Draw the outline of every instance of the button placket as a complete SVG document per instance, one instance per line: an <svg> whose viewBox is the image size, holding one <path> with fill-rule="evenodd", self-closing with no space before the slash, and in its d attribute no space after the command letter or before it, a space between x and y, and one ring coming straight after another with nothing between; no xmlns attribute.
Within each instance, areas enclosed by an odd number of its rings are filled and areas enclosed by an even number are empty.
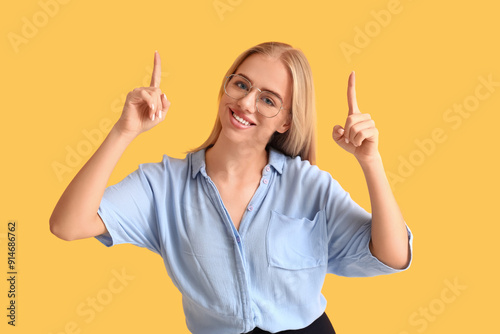
<svg viewBox="0 0 500 334"><path fill-rule="evenodd" d="M243 238L248 228L247 220L252 220L254 215L257 214L259 208L262 202L270 188L271 183L274 173L271 168L270 165L266 165L262 171L262 176L258 187L254 195L249 203L246 208L239 230L239 233Z"/></svg>
<svg viewBox="0 0 500 334"><path fill-rule="evenodd" d="M232 222L229 214L215 185L211 179L206 173L205 169L203 167L201 171L204 178L203 187L207 195L218 210L220 210L221 216L227 225L229 225L237 242L237 248L239 248L239 256L236 256L235 260L236 264L236 272L235 278L238 282L241 288L239 289L242 306L243 317L248 319L248 323L251 323L250 319L254 316L254 312L252 308L248 278L246 272L246 260L243 248L243 243L242 238ZM253 205L252 208L248 211L253 211ZM242 260L238 262L238 258Z"/></svg>

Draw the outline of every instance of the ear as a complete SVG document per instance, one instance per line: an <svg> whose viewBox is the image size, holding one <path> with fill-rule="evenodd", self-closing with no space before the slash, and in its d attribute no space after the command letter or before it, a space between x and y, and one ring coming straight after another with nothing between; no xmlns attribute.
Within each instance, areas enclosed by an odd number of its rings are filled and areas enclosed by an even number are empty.
<svg viewBox="0 0 500 334"><path fill-rule="evenodd" d="M284 122L276 131L280 133L284 133L290 129L292 122L292 118L291 113L288 113L286 120Z"/></svg>
<svg viewBox="0 0 500 334"><path fill-rule="evenodd" d="M283 124L281 127L276 130L278 132L282 134L286 132L290 128L291 124Z"/></svg>

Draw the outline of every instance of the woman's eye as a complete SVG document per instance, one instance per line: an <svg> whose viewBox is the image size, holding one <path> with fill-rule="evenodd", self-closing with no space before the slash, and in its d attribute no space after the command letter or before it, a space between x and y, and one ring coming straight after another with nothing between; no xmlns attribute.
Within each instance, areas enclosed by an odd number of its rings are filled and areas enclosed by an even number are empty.
<svg viewBox="0 0 500 334"><path fill-rule="evenodd" d="M271 98L267 97L263 97L262 100L265 104L269 106L274 107L275 105L274 101Z"/></svg>
<svg viewBox="0 0 500 334"><path fill-rule="evenodd" d="M247 84L241 81L239 81L235 83L236 86L242 90L248 90L248 88Z"/></svg>

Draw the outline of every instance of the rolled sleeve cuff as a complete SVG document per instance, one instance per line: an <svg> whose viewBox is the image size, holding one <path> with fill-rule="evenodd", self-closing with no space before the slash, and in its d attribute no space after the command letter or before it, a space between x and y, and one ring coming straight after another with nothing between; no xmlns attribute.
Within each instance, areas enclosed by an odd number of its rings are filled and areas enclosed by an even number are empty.
<svg viewBox="0 0 500 334"><path fill-rule="evenodd" d="M107 247L110 247L119 243L121 243L116 241L118 240L117 235L115 221L112 216L108 215L107 211L105 208L108 204L107 200L103 197L97 213L100 216L104 223L108 232L102 234L94 237L99 241Z"/></svg>
<svg viewBox="0 0 500 334"><path fill-rule="evenodd" d="M370 259L370 261L375 263L378 268L381 272L381 274L388 274L400 272L407 270L410 266L412 261L413 255L413 235L411 231L405 221L405 225L407 232L408 238L408 242L410 254L410 258L408 263L406 267L400 269L391 267L387 265L382 262L372 254L369 248L369 241L371 240L368 240L367 246L366 246L368 250L368 256Z"/></svg>
<svg viewBox="0 0 500 334"><path fill-rule="evenodd" d="M349 277L371 277L381 275L386 275L396 273L407 270L411 266L413 255L413 234L405 222L405 225L407 230L410 253L410 259L407 266L405 268L399 269L393 268L387 265L382 262L372 254L369 248L369 243L371 239L371 234L367 233L364 242L364 251L355 258L349 257L342 259L339 266L340 270L336 272L337 275Z"/></svg>

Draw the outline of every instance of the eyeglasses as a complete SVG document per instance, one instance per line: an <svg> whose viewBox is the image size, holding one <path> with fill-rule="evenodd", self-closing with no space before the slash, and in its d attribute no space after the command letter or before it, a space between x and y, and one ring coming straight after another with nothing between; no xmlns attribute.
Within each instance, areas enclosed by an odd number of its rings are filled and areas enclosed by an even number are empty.
<svg viewBox="0 0 500 334"><path fill-rule="evenodd" d="M283 103L280 97L273 93L268 91L263 91L256 87L255 88L260 92L256 99L256 110L265 117L271 118L276 116L283 108ZM253 87L250 81L241 75L236 74L232 74L227 76L224 84L224 88L226 95L234 99L238 100L248 95Z"/></svg>

